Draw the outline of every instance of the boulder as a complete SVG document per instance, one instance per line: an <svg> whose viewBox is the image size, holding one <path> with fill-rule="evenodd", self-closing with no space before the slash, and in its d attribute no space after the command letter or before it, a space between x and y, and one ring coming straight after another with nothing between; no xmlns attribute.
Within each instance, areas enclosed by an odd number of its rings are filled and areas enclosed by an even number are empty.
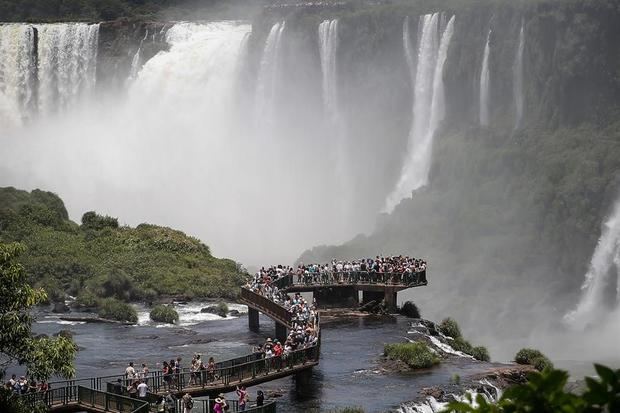
<svg viewBox="0 0 620 413"><path fill-rule="evenodd" d="M218 314L218 310L217 306L209 306L201 309L201 313L205 313Z"/></svg>
<svg viewBox="0 0 620 413"><path fill-rule="evenodd" d="M54 334L54 337L62 337L70 339L74 338L73 337L73 332L69 330L65 329L64 329Z"/></svg>
<svg viewBox="0 0 620 413"><path fill-rule="evenodd" d="M231 310L229 313L230 316L239 316L241 313L237 310Z"/></svg>
<svg viewBox="0 0 620 413"><path fill-rule="evenodd" d="M53 307L52 312L57 313L65 313L70 311L70 308L63 302L57 302L53 304Z"/></svg>

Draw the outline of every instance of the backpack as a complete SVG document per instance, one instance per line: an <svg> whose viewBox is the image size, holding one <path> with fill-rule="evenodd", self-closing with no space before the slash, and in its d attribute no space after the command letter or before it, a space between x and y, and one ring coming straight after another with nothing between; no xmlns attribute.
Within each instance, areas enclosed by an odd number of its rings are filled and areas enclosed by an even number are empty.
<svg viewBox="0 0 620 413"><path fill-rule="evenodd" d="M187 400L185 404L188 409L192 409L194 404L194 403L193 399L189 398L191 399Z"/></svg>

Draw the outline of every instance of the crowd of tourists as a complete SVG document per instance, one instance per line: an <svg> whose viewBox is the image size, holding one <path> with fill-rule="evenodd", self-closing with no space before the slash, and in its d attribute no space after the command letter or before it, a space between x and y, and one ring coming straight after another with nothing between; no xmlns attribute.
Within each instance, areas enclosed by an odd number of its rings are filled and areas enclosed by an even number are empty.
<svg viewBox="0 0 620 413"><path fill-rule="evenodd" d="M45 392L50 389L49 384L45 381L36 381L34 378L28 379L24 376L17 378L16 374L12 374L11 378L5 383L5 388L13 392L14 394L19 395L30 393Z"/></svg>
<svg viewBox="0 0 620 413"><path fill-rule="evenodd" d="M321 264L300 264L296 267L278 265L260 269L255 276L254 281L260 279L263 283L272 282L283 277L289 277L290 283L307 284L370 283L397 284L409 284L414 281L421 281L417 276L426 270L427 265L426 260L400 255L398 256L377 256L373 258L365 258L353 260L333 260L329 263Z"/></svg>

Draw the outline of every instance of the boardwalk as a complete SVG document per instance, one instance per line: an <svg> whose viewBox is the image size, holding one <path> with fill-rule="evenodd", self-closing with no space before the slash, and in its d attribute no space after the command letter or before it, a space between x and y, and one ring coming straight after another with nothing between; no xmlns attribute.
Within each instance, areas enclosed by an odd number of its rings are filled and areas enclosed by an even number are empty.
<svg viewBox="0 0 620 413"><path fill-rule="evenodd" d="M198 397L205 396L209 398L195 401L193 413L206 413L212 411L214 397L220 393L227 393L242 385L248 387L295 374L298 387L306 385L310 377L310 369L319 364L321 339L320 320L317 315L318 341L312 345L292 352L285 356L277 356L266 359L262 353L254 353L216 363L215 370L194 372L184 369L179 373L172 375L172 382L166 382L161 371L148 373L147 381L150 392L145 400L138 400L114 393L114 384L119 378L125 384L125 375L84 378L50 383L51 390L44 393L33 393L22 396L30 405L45 404L49 411L60 413L78 411L128 413L144 413L157 411L155 404L167 391L179 397L186 393ZM319 279L312 277L296 282L290 274L273 282L283 292L304 292L311 291L326 301L338 301L348 295L353 299L361 291L365 300L385 299L386 303L395 305L397 291L427 284L426 275L425 271L419 273L405 274L381 274L364 272L332 274L327 278ZM262 313L273 319L276 325L276 337L283 341L293 324L293 314L283 306L247 288L241 288L241 301L248 305L248 318L251 329L258 329L258 312ZM276 402L269 402L264 406L245 409L251 413L276 413ZM230 413L236 412L236 401L232 401ZM177 412L182 411L177 405Z"/></svg>

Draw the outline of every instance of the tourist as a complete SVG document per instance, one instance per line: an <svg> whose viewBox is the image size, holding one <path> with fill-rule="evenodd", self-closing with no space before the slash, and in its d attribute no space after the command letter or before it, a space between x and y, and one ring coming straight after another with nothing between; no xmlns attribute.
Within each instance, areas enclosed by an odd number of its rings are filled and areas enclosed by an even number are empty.
<svg viewBox="0 0 620 413"><path fill-rule="evenodd" d="M215 382L215 371L216 369L215 362L213 357L209 357L207 366L206 371L207 369L207 381L211 383Z"/></svg>
<svg viewBox="0 0 620 413"><path fill-rule="evenodd" d="M144 400L145 400L147 395L148 389L148 385L143 381L145 380L139 380L139 384L137 386L138 398Z"/></svg>
<svg viewBox="0 0 620 413"><path fill-rule="evenodd" d="M256 406L263 406L264 402L264 395L262 391L263 390L258 390L257 393L256 402Z"/></svg>
<svg viewBox="0 0 620 413"><path fill-rule="evenodd" d="M122 379L121 381L120 377L115 384L113 389L115 394L119 395L120 397L123 393ZM122 411L122 403L120 398L116 398L116 402L117 410Z"/></svg>
<svg viewBox="0 0 620 413"><path fill-rule="evenodd" d="M213 413L224 413L223 404L223 402L221 398L217 397L215 400L215 403L213 409Z"/></svg>
<svg viewBox="0 0 620 413"><path fill-rule="evenodd" d="M129 362L129 364L125 371L125 376L127 384L131 383L131 381L135 378L136 374L136 372L133 366L134 366L133 362Z"/></svg>
<svg viewBox="0 0 620 413"><path fill-rule="evenodd" d="M183 413L191 413L192 408L193 410L193 406L194 402L193 399L189 393L185 393L185 394L182 398Z"/></svg>
<svg viewBox="0 0 620 413"><path fill-rule="evenodd" d="M240 387L238 386L237 385L236 392L238 396L238 410L241 411L245 411L246 407L246 404L248 400L248 394L244 385Z"/></svg>
<svg viewBox="0 0 620 413"><path fill-rule="evenodd" d="M142 363L142 370L140 379L141 378L146 384L147 382L149 373L149 369L147 365L144 363Z"/></svg>
<svg viewBox="0 0 620 413"><path fill-rule="evenodd" d="M166 411L166 405L164 396L160 396L156 404L158 413L162 413Z"/></svg>
<svg viewBox="0 0 620 413"><path fill-rule="evenodd" d="M219 392L218 397L221 401L222 409L225 411L229 410L230 406L228 404L224 393L220 393Z"/></svg>
<svg viewBox="0 0 620 413"><path fill-rule="evenodd" d="M137 398L137 392L138 394L137 385L137 381L134 380L128 387L127 389L130 398Z"/></svg>
<svg viewBox="0 0 620 413"><path fill-rule="evenodd" d="M162 371L164 383L164 388L166 385L170 391L170 387L171 389L172 373L170 367L167 361L163 361L162 366Z"/></svg>
<svg viewBox="0 0 620 413"><path fill-rule="evenodd" d="M165 395L165 399L166 411L170 413L176 413L176 399L174 395L168 390Z"/></svg>

